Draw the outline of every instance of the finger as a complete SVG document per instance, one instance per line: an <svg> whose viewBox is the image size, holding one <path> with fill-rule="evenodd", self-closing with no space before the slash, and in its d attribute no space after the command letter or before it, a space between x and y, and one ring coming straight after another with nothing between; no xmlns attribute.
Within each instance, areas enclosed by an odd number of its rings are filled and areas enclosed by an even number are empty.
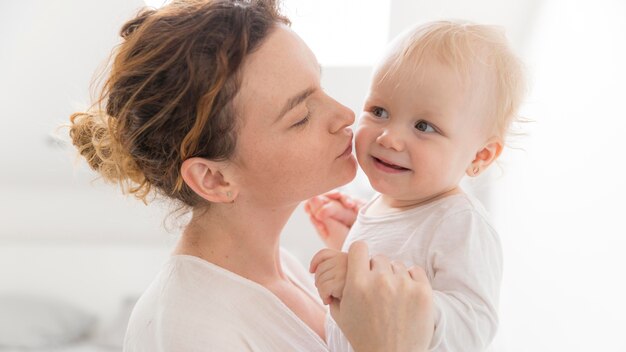
<svg viewBox="0 0 626 352"><path fill-rule="evenodd" d="M350 247L348 253L348 264L346 277L348 281L352 281L356 278L360 276L370 272L370 268L369 251L367 244L363 241L355 241Z"/></svg>
<svg viewBox="0 0 626 352"><path fill-rule="evenodd" d="M349 227L347 226L343 223L331 218L331 219L326 220L324 223L325 228L329 234L333 234L337 237L341 233L344 237L349 231Z"/></svg>
<svg viewBox="0 0 626 352"><path fill-rule="evenodd" d="M329 259L336 255L338 251L326 248L321 250L315 254L311 261L309 271L312 273L316 272L316 270L319 264L324 261Z"/></svg>
<svg viewBox="0 0 626 352"><path fill-rule="evenodd" d="M341 270L342 269L337 267L337 262L333 260L333 257L329 257L331 258L327 258L319 263L318 264L315 271L316 282L318 277L320 277L324 275L328 272L333 272L333 268L337 271Z"/></svg>
<svg viewBox="0 0 626 352"><path fill-rule="evenodd" d="M385 273L388 274L392 274L393 272L391 266L391 264L388 258L382 255L375 255L371 260L371 267L372 271L377 272Z"/></svg>
<svg viewBox="0 0 626 352"><path fill-rule="evenodd" d="M307 201L307 204L311 213L314 214L319 210L319 208L328 202L328 200L326 197L318 196L314 196Z"/></svg>
<svg viewBox="0 0 626 352"><path fill-rule="evenodd" d="M329 303L331 300L332 299L331 290L333 289L326 286L320 286L322 287L318 287L318 293L322 301L325 305Z"/></svg>
<svg viewBox="0 0 626 352"><path fill-rule="evenodd" d="M342 196L343 193L337 190L334 190L326 193L324 193L324 197L325 196L332 199L337 199Z"/></svg>
<svg viewBox="0 0 626 352"><path fill-rule="evenodd" d="M346 225L347 226L351 226L354 222L357 216L357 211L352 208L347 208L343 205L337 201L331 201L318 209L315 213L315 217L319 220L324 220L330 218L332 218Z"/></svg>
<svg viewBox="0 0 626 352"><path fill-rule="evenodd" d="M413 266L408 270L409 274L414 281L421 282L428 282L428 279L426 273L423 268L422 268L418 266Z"/></svg>
<svg viewBox="0 0 626 352"><path fill-rule="evenodd" d="M345 285L344 281L340 280L335 280L331 278L330 280L327 280L321 283L316 282L316 286L319 294L323 301L326 302L327 298L331 297L341 299L343 291Z"/></svg>
<svg viewBox="0 0 626 352"><path fill-rule="evenodd" d="M340 192L332 192L324 194L327 198L339 201L345 206L349 208L355 208L357 205L356 201L349 196Z"/></svg>
<svg viewBox="0 0 626 352"><path fill-rule="evenodd" d="M329 304L330 312L331 316L336 322L340 321L340 300L334 299L332 299Z"/></svg>
<svg viewBox="0 0 626 352"><path fill-rule="evenodd" d="M322 237L327 237L329 232L328 233L328 229L323 222L319 220L312 215L309 215L309 217L311 222L316 228L319 233Z"/></svg>
<svg viewBox="0 0 626 352"><path fill-rule="evenodd" d="M317 271L315 273L315 285L317 286L323 284L328 281L336 280L338 282L344 282L346 275L346 268L345 264L338 263L332 260L327 260L318 265Z"/></svg>
<svg viewBox="0 0 626 352"><path fill-rule="evenodd" d="M308 199L304 204L304 210L307 214L310 213L310 207Z"/></svg>
<svg viewBox="0 0 626 352"><path fill-rule="evenodd" d="M410 277L410 275L407 268L404 264L404 263L400 261L394 260L395 261L391 261L391 267L394 274L399 276L403 276Z"/></svg>

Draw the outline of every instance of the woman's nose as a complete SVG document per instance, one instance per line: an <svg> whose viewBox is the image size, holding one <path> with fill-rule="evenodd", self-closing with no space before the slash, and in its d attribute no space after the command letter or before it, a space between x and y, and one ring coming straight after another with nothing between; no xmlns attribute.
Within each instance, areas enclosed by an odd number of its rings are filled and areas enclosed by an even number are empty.
<svg viewBox="0 0 626 352"><path fill-rule="evenodd" d="M400 132L396 130L389 128L385 128L382 132L377 138L376 141L383 147L397 151L403 151L405 146L403 139Z"/></svg>
<svg viewBox="0 0 626 352"><path fill-rule="evenodd" d="M353 124L355 120L355 114L352 110L336 101L334 101L335 106L334 111L331 122L331 132L334 133L341 131L347 127Z"/></svg>

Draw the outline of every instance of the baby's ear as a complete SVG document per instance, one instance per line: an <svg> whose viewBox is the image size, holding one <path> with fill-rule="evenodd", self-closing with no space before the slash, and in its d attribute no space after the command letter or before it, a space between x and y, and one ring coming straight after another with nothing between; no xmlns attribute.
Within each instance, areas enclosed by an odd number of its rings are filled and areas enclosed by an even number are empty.
<svg viewBox="0 0 626 352"><path fill-rule="evenodd" d="M473 177L478 176L482 172L487 169L490 164L498 158L502 151L503 147L503 143L501 137L491 137L476 153L474 159L466 170L466 175Z"/></svg>
<svg viewBox="0 0 626 352"><path fill-rule="evenodd" d="M194 157L186 160L182 164L180 172L184 181L197 195L210 202L215 203L232 203L238 194L238 187L229 173L225 172L229 162L214 161L198 157Z"/></svg>

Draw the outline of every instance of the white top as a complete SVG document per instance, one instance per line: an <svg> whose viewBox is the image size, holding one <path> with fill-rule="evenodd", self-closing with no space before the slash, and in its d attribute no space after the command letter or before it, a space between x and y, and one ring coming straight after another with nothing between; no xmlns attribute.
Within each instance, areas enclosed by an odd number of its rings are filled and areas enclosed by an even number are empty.
<svg viewBox="0 0 626 352"><path fill-rule="evenodd" d="M301 320L278 298L263 286L197 257L184 255L175 255L169 259L156 278L138 301L131 315L124 343L124 352L138 352L261 351L266 352L303 351L328 352L326 344L312 329ZM311 276L294 257L281 249L281 260L284 272L289 278L322 305L314 287Z"/></svg>
<svg viewBox="0 0 626 352"><path fill-rule="evenodd" d="M385 215L370 215L364 214L377 196L362 208L344 244L345 252L354 241L363 240L368 244L371 255L382 254L393 260L402 261L407 267L417 265L425 269L433 289L435 309L435 331L431 345L431 351L460 351L469 352L486 350L493 339L498 325L497 309L502 271L502 255L499 237L488 221L486 212L478 200L468 195L459 194L446 197L416 208ZM326 330L329 349L334 352L351 351L350 345L328 313L327 315Z"/></svg>

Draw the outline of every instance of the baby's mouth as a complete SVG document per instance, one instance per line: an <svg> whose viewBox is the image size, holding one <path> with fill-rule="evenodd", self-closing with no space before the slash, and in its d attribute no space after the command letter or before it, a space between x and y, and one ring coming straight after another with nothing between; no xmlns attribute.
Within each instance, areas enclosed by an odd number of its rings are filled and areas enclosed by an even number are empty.
<svg viewBox="0 0 626 352"><path fill-rule="evenodd" d="M376 163L377 162L387 167L398 170L402 171L406 171L410 170L410 169L387 162L380 159L372 156Z"/></svg>

